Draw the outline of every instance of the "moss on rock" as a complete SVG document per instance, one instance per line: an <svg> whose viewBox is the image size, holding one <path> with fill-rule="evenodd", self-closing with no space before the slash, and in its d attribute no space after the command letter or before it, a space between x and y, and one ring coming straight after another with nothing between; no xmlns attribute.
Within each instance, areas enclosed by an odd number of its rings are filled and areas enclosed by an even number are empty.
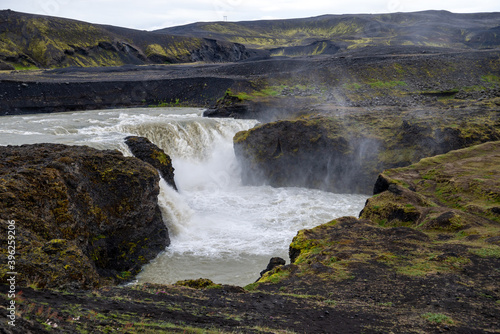
<svg viewBox="0 0 500 334"><path fill-rule="evenodd" d="M385 169L410 165L424 158L488 141L500 139L500 131L497 125L499 120L497 112L485 110L477 113L461 112L445 113L438 116L433 110L429 110L429 114L425 116L411 112L390 111L376 112L358 111L352 114L330 115L305 115L292 120L283 120L259 125L249 130L238 132L233 139L236 155L242 165L244 182L251 184L269 183L274 186L299 186L323 189L338 192L361 193L371 193L378 174ZM446 193L452 191L445 188L441 189Z"/></svg>
<svg viewBox="0 0 500 334"><path fill-rule="evenodd" d="M174 170L170 156L164 153L165 152L146 138L142 137L132 136L126 138L125 142L133 154L138 158L150 164L157 169L165 180L172 188L177 189L174 178Z"/></svg>
<svg viewBox="0 0 500 334"><path fill-rule="evenodd" d="M88 288L129 279L139 271L143 263L150 260L169 243L168 232L162 220L157 201L159 191L157 171L136 158L125 158L117 151L100 151L86 147L74 147L52 144L31 145L0 147L0 186L2 219L16 220L16 269L22 273L17 283L21 286L34 283L41 287L66 288ZM2 257L6 257L6 248L2 248ZM7 233L2 233L2 239L6 242ZM2 275L6 273L4 260ZM2 224L2 229L6 230L6 224ZM131 275L120 275L128 271Z"/></svg>

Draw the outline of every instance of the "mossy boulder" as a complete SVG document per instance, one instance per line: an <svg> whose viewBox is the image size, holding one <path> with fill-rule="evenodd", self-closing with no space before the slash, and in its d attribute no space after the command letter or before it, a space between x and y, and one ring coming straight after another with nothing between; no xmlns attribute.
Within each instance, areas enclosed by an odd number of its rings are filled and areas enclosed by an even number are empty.
<svg viewBox="0 0 500 334"><path fill-rule="evenodd" d="M242 165L242 175L244 183L249 184L267 183L273 186L295 186L315 188L341 192L363 192L363 188L371 181L369 173L358 173L356 176L355 171L369 167L367 161L375 159L380 143L378 139L366 136L357 131L351 131L342 125L342 121L336 118L315 116L293 120L278 121L261 125L249 130L237 133L234 138L234 146L236 154ZM371 159L366 154L370 155Z"/></svg>
<svg viewBox="0 0 500 334"><path fill-rule="evenodd" d="M356 193L371 193L378 174L385 169L409 165L427 157L485 142L500 139L499 116L498 112L486 110L442 112L437 110L430 109L424 112L392 110L376 111L357 110L350 113L337 113L306 115L292 120L283 120L259 125L249 130L237 133L234 138L235 153L241 163L243 181L247 184L260 184L265 183L275 186L297 186L322 189L335 192Z"/></svg>
<svg viewBox="0 0 500 334"><path fill-rule="evenodd" d="M375 186L376 196L370 198L362 212L361 217L372 220L380 224L391 226L406 225L425 230L446 231L468 233L467 231L480 231L494 223L500 223L500 169L500 142L497 141L450 152L446 154L424 159L413 165L402 168L387 170L379 176Z"/></svg>
<svg viewBox="0 0 500 334"><path fill-rule="evenodd" d="M105 284L122 282L129 279L139 271L141 266L153 258L169 244L169 236L157 203L159 175L154 168L138 159L126 157L116 151L101 151L83 146L70 146L54 144L29 145L0 147L0 210L2 222L2 243L7 244L7 221L15 221L16 259L15 269L19 274L17 282L19 286L34 284L40 287L65 288L90 288ZM3 247L0 255L3 260L0 274L3 278L10 271L7 267L7 248Z"/></svg>
<svg viewBox="0 0 500 334"><path fill-rule="evenodd" d="M177 189L174 178L174 170L170 156L166 154L163 150L144 137L131 136L126 138L125 142L134 156L150 164L158 170L163 178L172 188Z"/></svg>

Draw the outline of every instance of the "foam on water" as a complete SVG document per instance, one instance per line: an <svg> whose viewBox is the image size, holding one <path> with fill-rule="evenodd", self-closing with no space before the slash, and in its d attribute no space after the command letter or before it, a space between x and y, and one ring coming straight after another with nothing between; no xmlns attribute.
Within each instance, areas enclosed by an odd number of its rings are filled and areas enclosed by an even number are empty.
<svg viewBox="0 0 500 334"><path fill-rule="evenodd" d="M175 170L175 180L180 192L172 189L161 179L160 186L159 202L164 220L168 226L171 238L171 245L146 267L138 277L139 282L171 283L184 279L204 277L220 283L243 285L253 282L272 256L279 256L288 259L288 246L298 230L313 227L341 216L358 215L367 197L363 195L336 194L301 188L250 187L241 185L239 166L234 155L232 139L236 132L253 127L257 122L253 120L211 119L200 117L202 110L190 108L144 108L22 116L0 117L0 145L48 142L90 146L100 149L117 149L127 156L132 155L124 142L125 136L134 135L147 137L171 156Z"/></svg>

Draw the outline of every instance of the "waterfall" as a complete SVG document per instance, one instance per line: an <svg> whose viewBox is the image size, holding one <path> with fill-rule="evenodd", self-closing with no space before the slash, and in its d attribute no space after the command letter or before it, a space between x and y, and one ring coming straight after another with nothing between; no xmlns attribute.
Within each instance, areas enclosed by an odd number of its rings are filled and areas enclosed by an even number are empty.
<svg viewBox="0 0 500 334"><path fill-rule="evenodd" d="M87 111L70 113L60 113L23 116L2 116L0 145L16 145L42 142L85 145L100 149L117 149L127 156L131 155L123 139L131 135L146 137L170 155L175 169L175 179L179 192L174 191L162 179L160 183L159 205L171 237L171 245L153 261L144 267L138 278L139 282L171 283L184 279L204 277L219 283L245 285L256 280L260 271L265 268L271 257L280 256L287 260L288 246L298 230L312 227L342 216L356 216L362 208L367 197L363 195L335 194L303 188L274 188L267 186L253 187L241 186L239 166L234 155L232 139L237 131L246 130L258 123L254 120L210 119L201 117L202 110L190 108L142 108Z"/></svg>

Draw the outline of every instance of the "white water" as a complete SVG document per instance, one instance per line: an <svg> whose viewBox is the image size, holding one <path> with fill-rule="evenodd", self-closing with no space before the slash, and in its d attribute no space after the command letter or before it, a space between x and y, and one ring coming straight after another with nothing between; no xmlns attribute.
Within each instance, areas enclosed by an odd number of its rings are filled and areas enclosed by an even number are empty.
<svg viewBox="0 0 500 334"><path fill-rule="evenodd" d="M0 117L0 145L14 145L44 142L62 143L72 145L86 145L101 149L118 149L126 155L131 155L122 139L129 135L140 135L148 138L171 156L175 169L175 180L180 192L175 191L162 180L159 202L171 236L171 245L144 269L138 277L138 282L174 283L179 280L204 277L219 283L244 285L255 281L272 256L280 256L288 261L288 246L298 230L313 227L345 215L357 216L368 196L337 194L301 188L273 188L268 186L250 187L241 185L238 166L232 147L232 138L236 132L253 127L257 122L252 120L210 119L200 117L201 110L189 108L146 108L19 116Z"/></svg>

